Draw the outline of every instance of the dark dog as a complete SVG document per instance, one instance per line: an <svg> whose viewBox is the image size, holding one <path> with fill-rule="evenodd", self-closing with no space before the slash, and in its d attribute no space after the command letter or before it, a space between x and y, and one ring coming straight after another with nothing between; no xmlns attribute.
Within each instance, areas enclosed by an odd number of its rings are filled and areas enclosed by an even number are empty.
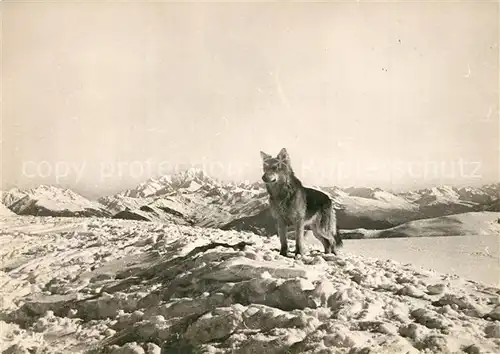
<svg viewBox="0 0 500 354"><path fill-rule="evenodd" d="M271 213L277 222L278 234L280 238L281 248L280 254L286 256L288 251L287 236L287 227L292 225L295 229L296 241L295 254L304 255L303 235L306 228L312 230L314 236L320 240L324 247L326 253L336 253L336 246L342 246L342 240L338 232L335 210L329 196L322 192L314 189L304 187L300 181L294 174L291 166L290 159L286 149L282 149L276 158L261 151L264 173L262 177L269 195Z"/></svg>

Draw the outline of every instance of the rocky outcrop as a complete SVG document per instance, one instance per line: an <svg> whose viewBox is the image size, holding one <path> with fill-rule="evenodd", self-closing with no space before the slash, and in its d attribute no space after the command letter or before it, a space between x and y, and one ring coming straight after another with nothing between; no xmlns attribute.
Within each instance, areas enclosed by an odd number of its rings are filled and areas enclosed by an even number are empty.
<svg viewBox="0 0 500 354"><path fill-rule="evenodd" d="M279 240L275 237L265 238L249 233L153 223L105 219L84 220L70 230L65 223L59 231L54 228L55 218L48 224L38 218L13 221L26 223L23 230L19 225L0 225L3 258L10 266L0 271L2 301L0 311L1 336L0 350L9 353L23 352L152 353L303 353L336 352L340 353L499 352L498 329L494 322L499 318L499 289L387 261L365 258L347 253L335 256L313 251L298 259L278 255ZM29 228L38 230L36 237L23 231ZM11 230L16 229L15 242L11 242Z"/></svg>

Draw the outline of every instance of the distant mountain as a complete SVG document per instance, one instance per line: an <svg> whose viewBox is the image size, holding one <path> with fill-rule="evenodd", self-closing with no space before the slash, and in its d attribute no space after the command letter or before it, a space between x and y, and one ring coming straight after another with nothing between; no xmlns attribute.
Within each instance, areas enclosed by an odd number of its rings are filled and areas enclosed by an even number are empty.
<svg viewBox="0 0 500 354"><path fill-rule="evenodd" d="M175 174L153 178L132 189L127 190L114 196L103 197L98 200L117 218L140 220L175 222L206 227L221 227L232 220L256 211L255 206L248 210L247 201L251 205L255 205L255 198L262 197L263 187L258 183L224 183L210 177L202 170L193 168Z"/></svg>
<svg viewBox="0 0 500 354"><path fill-rule="evenodd" d="M421 214L426 218L436 217L474 211L479 211L483 210L485 205L488 205L498 198L493 195L491 185L480 188L463 188L459 189L455 187L447 186L440 186L427 189L423 189L415 192L411 196L418 196L413 202L419 206Z"/></svg>
<svg viewBox="0 0 500 354"><path fill-rule="evenodd" d="M338 220L340 228L347 229L352 229L362 227L373 229L382 229L394 226L410 220L418 219L421 215L418 206L401 196L375 188L361 188L331 191L329 188L324 188L340 206L338 216Z"/></svg>
<svg viewBox="0 0 500 354"><path fill-rule="evenodd" d="M377 188L349 188L327 187L319 188L329 195L333 201L337 211L338 224L341 229L350 230L356 235L358 229L381 230L391 228L411 221L462 213L486 210L487 211L499 211L498 192L498 184L496 185L489 185L482 188L460 189L444 186L402 193L393 193ZM259 201L254 201L253 207L248 209L253 211L232 220L221 228L225 229L245 230L265 235L271 235L276 233L275 224L267 208L267 196L265 192Z"/></svg>
<svg viewBox="0 0 500 354"><path fill-rule="evenodd" d="M420 213L417 206L401 197L375 188L351 189L343 190L337 187L313 187L324 192L330 196L336 209L339 227L343 229L354 229L362 227L369 229L385 229L419 217ZM232 220L221 228L225 229L245 230L265 235L271 235L276 233L275 224L268 209L267 192L263 189L259 200L253 200L239 209L246 210L245 214ZM349 192L355 194L350 196Z"/></svg>
<svg viewBox="0 0 500 354"><path fill-rule="evenodd" d="M167 206L161 206L162 202L160 205L156 205L152 204L148 205L144 205L138 208L133 210L127 209L119 212L112 217L115 219L139 220L146 221L151 221L167 223L172 223L180 225L192 225L192 221L189 220L189 215L182 214L174 209L172 209Z"/></svg>
<svg viewBox="0 0 500 354"><path fill-rule="evenodd" d="M203 170L195 168L190 168L183 171L178 172L171 175L166 175L155 178L151 178L145 182L140 184L135 188L126 190L118 195L126 197L139 198L143 198L159 196L182 190L188 192L192 192L202 187L213 186L219 185L220 183L206 174Z"/></svg>
<svg viewBox="0 0 500 354"><path fill-rule="evenodd" d="M9 209L17 214L22 215L57 216L90 216L107 217L111 214L102 207L99 203L92 202L80 195L68 189L64 189L53 186L42 185L37 188L22 190L15 188L3 193L2 197L2 201Z"/></svg>
<svg viewBox="0 0 500 354"><path fill-rule="evenodd" d="M6 206L8 207L18 201L22 199L26 196L26 192L21 190L17 188L13 188L5 192L4 190L2 193L2 203Z"/></svg>
<svg viewBox="0 0 500 354"><path fill-rule="evenodd" d="M276 233L275 224L268 210L268 197L264 184L260 182L226 183L210 177L201 169L191 168L174 174L151 178L135 187L112 196L102 197L95 203L69 190L55 187L43 186L30 190L13 189L3 195L2 201L10 210L23 215L101 216L111 216L115 218L164 222L205 227L251 231L263 235L271 235ZM402 193L395 193L378 188L356 187L342 189L337 187L316 187L329 195L338 211L338 224L341 229L351 230L364 229L380 230L392 228L410 221L476 211L499 211L498 193L499 183L478 188L467 187L459 188L442 186Z"/></svg>
<svg viewBox="0 0 500 354"><path fill-rule="evenodd" d="M141 198L137 198L126 196L122 194L118 194L111 196L107 196L99 198L98 202L103 205L110 214L114 215L122 211L129 210L137 209L146 204L153 201L155 199L151 197Z"/></svg>
<svg viewBox="0 0 500 354"><path fill-rule="evenodd" d="M500 212L500 199L498 199L494 201L493 202L488 204L484 206L484 210L487 211L489 211Z"/></svg>
<svg viewBox="0 0 500 354"><path fill-rule="evenodd" d="M482 188L468 187L464 187L457 190L457 194L458 193L461 200L481 204L487 204L491 203L496 200L498 200L498 186L496 190L492 186L486 186Z"/></svg>
<svg viewBox="0 0 500 354"><path fill-rule="evenodd" d="M428 189L423 189L417 192L421 197L415 201L417 204L425 206L432 205L447 204L445 205L456 204L470 205L470 202L468 201L461 200L460 195L457 189L449 186L441 186Z"/></svg>

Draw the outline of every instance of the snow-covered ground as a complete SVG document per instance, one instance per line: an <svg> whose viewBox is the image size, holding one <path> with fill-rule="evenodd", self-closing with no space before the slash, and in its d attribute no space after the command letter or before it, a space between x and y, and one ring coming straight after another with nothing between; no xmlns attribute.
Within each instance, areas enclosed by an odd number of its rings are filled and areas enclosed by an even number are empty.
<svg viewBox="0 0 500 354"><path fill-rule="evenodd" d="M9 216L16 215L2 203L0 203L0 217L5 216Z"/></svg>
<svg viewBox="0 0 500 354"><path fill-rule="evenodd" d="M0 350L9 353L41 352L46 353L92 352L129 353L300 353L500 353L500 290L479 281L491 282L478 273L490 272L488 264L499 261L498 250L490 249L497 241L487 236L372 240L348 240L338 257L317 252L318 244L311 242L308 256L298 259L278 255L278 237L264 238L250 233L146 222L93 218L53 218L8 216L0 218ZM453 259L449 270L466 257L476 258L477 271L468 274L473 281L420 268L423 264L439 270L435 259L440 257ZM418 258L416 266L407 264Z"/></svg>
<svg viewBox="0 0 500 354"><path fill-rule="evenodd" d="M354 254L381 259L391 259L396 261L434 270L441 273L455 274L465 278L500 287L500 234L492 234L490 235L478 235L443 237L429 237L384 239L345 240L345 250Z"/></svg>
<svg viewBox="0 0 500 354"><path fill-rule="evenodd" d="M500 234L500 212L470 212L452 215L426 219L416 220L385 230L377 231L372 237L380 237L384 238L391 237L412 237L435 236L479 235L483 235Z"/></svg>
<svg viewBox="0 0 500 354"><path fill-rule="evenodd" d="M485 211L481 212L475 212L463 213L426 219L422 219L408 222L394 227L383 230L369 230L365 229L343 230L344 238L352 239L353 238L409 238L426 237L449 236L464 236L475 235L479 236L488 235L500 235L500 212L492 212Z"/></svg>

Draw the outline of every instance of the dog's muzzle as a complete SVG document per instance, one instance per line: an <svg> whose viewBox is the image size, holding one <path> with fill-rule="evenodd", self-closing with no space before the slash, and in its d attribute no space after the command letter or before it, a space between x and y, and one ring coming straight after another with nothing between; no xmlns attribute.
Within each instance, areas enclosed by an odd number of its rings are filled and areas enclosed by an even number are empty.
<svg viewBox="0 0 500 354"><path fill-rule="evenodd" d="M262 177L262 180L267 184L275 183L277 180L277 178L271 178L273 179L269 178L265 173Z"/></svg>

